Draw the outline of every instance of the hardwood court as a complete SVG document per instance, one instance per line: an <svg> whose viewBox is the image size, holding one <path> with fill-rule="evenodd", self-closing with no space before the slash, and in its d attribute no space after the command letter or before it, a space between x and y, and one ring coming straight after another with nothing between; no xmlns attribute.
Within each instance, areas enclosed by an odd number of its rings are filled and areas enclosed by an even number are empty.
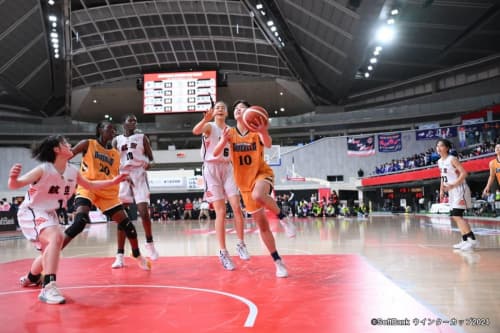
<svg viewBox="0 0 500 333"><path fill-rule="evenodd" d="M79 332L86 329L95 332L203 332L219 331L284 332L498 332L500 325L499 257L500 225L495 221L474 221L473 228L479 236L481 249L469 254L453 252L450 246L457 241L459 235L447 218L387 215L362 219L297 219L293 223L297 231L295 238L288 238L282 225L275 221L273 225L279 248L290 271L290 278L279 279L274 276L274 265L263 248L254 225L248 220L246 239L252 258L247 263L234 257L237 269L231 272L223 270L215 256L217 246L212 223L181 221L154 225L157 247L164 256L155 262L151 272L141 271L129 257L125 269L111 270L114 251L115 225L93 224L65 250L58 277L58 284L68 303L63 305L46 305L37 300L38 288L19 288L17 280L29 267L34 251L18 234L0 235L0 249L0 319L3 324L2 332L25 332L50 331ZM228 225L228 249L234 254L234 232ZM470 318L479 318L474 323Z"/></svg>

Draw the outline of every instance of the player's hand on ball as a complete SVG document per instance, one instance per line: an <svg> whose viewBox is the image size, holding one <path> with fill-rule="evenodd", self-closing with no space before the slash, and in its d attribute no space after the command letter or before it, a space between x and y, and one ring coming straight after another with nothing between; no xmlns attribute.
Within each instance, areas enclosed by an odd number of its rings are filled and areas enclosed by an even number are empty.
<svg viewBox="0 0 500 333"><path fill-rule="evenodd" d="M268 123L264 118L260 117L256 117L251 124L253 127L252 131L261 133L266 132L268 127Z"/></svg>

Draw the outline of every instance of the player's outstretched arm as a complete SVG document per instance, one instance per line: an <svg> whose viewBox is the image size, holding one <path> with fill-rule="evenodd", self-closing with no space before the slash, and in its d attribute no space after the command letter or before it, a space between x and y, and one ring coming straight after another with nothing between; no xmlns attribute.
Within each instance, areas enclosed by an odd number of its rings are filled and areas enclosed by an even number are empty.
<svg viewBox="0 0 500 333"><path fill-rule="evenodd" d="M85 188L91 190L96 190L111 186L119 183L123 181L128 180L128 174L122 173L124 174L120 174L112 179L108 180L101 180L91 181L86 178L79 173L78 174L77 181L78 185L80 185Z"/></svg>
<svg viewBox="0 0 500 333"><path fill-rule="evenodd" d="M203 116L202 120L195 125L192 131L193 135L199 135L203 134L208 135L210 134L210 125L207 123L209 122L214 118L215 112L213 107L206 112L204 112L204 116Z"/></svg>
<svg viewBox="0 0 500 333"><path fill-rule="evenodd" d="M80 153L85 154L86 150L87 151L89 144L89 143L88 139L83 139L85 140L82 140L71 149L72 153L73 153L73 157Z"/></svg>
<svg viewBox="0 0 500 333"><path fill-rule="evenodd" d="M256 125L255 129L256 131L259 135L260 139L266 148L270 148L272 145L272 139L269 134L268 129L268 122L264 121L260 118L258 118L255 125Z"/></svg>
<svg viewBox="0 0 500 333"><path fill-rule="evenodd" d="M43 174L43 170L41 166L38 166L32 169L32 170L21 176L20 176L22 169L22 165L18 163L13 165L9 173L8 188L11 189L17 189L26 186L26 185L34 183L40 179Z"/></svg>

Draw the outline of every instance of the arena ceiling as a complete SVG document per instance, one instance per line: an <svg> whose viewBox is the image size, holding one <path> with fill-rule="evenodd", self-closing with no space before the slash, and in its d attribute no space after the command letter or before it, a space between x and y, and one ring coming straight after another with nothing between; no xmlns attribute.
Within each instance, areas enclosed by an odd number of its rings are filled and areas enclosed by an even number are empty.
<svg viewBox="0 0 500 333"><path fill-rule="evenodd" d="M252 0L138 0L55 0L52 6L49 0L0 0L0 116L5 119L30 121L59 116L69 116L74 120L95 122L107 114L117 117L124 113L142 114L142 93L136 89L136 80L145 73L167 71L217 69L226 82L219 90L219 97L229 102L242 97L273 110L280 110L276 116L291 116L317 110L321 106L344 106L364 92L393 83L500 54L500 4L492 0ZM375 46L374 33L377 27L387 21L393 8L400 11L395 18L397 33L394 43L384 47L369 78L363 77ZM60 56L55 59L50 34L53 27L59 32ZM276 38L267 23L271 17L282 41ZM265 16L256 8L262 2ZM48 20L49 14L57 17L55 23ZM142 121L155 121L141 116Z"/></svg>

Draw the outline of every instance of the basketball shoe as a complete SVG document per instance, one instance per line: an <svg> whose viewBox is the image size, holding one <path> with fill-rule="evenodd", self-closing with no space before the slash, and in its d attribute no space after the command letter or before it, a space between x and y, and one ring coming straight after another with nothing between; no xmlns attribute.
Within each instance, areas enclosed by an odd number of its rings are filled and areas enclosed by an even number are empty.
<svg viewBox="0 0 500 333"><path fill-rule="evenodd" d="M137 260L138 266L142 269L147 271L151 270L151 261L148 259L142 256L141 256L134 258Z"/></svg>
<svg viewBox="0 0 500 333"><path fill-rule="evenodd" d="M147 257L154 261L158 259L159 255L159 254L155 247L153 242L150 242L145 244L146 253L146 257Z"/></svg>
<svg viewBox="0 0 500 333"><path fill-rule="evenodd" d="M288 216L287 216L282 213L281 213L278 215L280 224L281 224L285 231L285 234L288 236L286 237L292 238L296 237L296 228L295 226Z"/></svg>
<svg viewBox="0 0 500 333"><path fill-rule="evenodd" d="M122 268L125 266L124 263L124 254L120 253L116 254L115 260L111 266L113 269Z"/></svg>
<svg viewBox="0 0 500 333"><path fill-rule="evenodd" d="M40 301L41 301L48 304L61 304L65 303L65 299L61 294L56 285L55 281L54 280L43 287L38 297Z"/></svg>
<svg viewBox="0 0 500 333"><path fill-rule="evenodd" d="M24 287L36 287L41 285L42 283L42 276L35 282L31 281L26 275L21 277L20 277L19 281L21 286Z"/></svg>
<svg viewBox="0 0 500 333"><path fill-rule="evenodd" d="M235 267L231 259L227 250L220 250L219 253L219 258L222 265L226 270L234 270L235 268Z"/></svg>
<svg viewBox="0 0 500 333"><path fill-rule="evenodd" d="M240 242L236 244L236 249L239 256L242 260L249 260L250 258L250 256L246 246L245 243L241 242Z"/></svg>
<svg viewBox="0 0 500 333"><path fill-rule="evenodd" d="M473 250L473 249L478 247L479 246L479 242L477 240L473 240L470 238L469 238L465 241L463 241L463 240L459 243L453 245L453 248L458 250L467 251Z"/></svg>
<svg viewBox="0 0 500 333"><path fill-rule="evenodd" d="M283 278L288 277L288 273L287 269L285 265L281 259L277 259L279 260L275 260L276 270L276 276L280 278Z"/></svg>
<svg viewBox="0 0 500 333"><path fill-rule="evenodd" d="M479 242L470 238L468 238L467 241L463 242L462 246L460 248L461 251L471 251L479 246Z"/></svg>

